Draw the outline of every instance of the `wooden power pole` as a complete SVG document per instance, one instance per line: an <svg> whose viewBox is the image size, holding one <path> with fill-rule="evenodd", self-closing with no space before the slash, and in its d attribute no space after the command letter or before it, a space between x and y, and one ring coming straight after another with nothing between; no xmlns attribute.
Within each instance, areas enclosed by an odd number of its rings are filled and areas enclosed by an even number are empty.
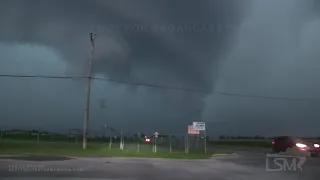
<svg viewBox="0 0 320 180"><path fill-rule="evenodd" d="M90 44L91 48L89 60L88 75L88 81L87 88L85 113L83 129L83 149L86 149L87 147L87 137L88 131L87 133L89 119L90 105L91 86L92 72L92 63L94 55L94 43L96 34L90 33Z"/></svg>

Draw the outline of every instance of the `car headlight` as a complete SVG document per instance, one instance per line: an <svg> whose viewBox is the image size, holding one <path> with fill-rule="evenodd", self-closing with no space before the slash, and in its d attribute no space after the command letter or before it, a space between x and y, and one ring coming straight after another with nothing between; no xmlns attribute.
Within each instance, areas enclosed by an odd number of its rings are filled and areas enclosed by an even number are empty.
<svg viewBox="0 0 320 180"><path fill-rule="evenodd" d="M304 148L308 146L307 145L300 143L296 143L296 146L300 148Z"/></svg>

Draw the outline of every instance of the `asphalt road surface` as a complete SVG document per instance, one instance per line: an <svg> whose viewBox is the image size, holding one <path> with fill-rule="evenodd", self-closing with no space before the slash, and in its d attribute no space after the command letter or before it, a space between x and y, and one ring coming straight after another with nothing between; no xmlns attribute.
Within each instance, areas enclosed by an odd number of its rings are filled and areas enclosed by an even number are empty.
<svg viewBox="0 0 320 180"><path fill-rule="evenodd" d="M238 151L238 154L226 156L217 156L207 160L183 160L161 159L137 158L99 158L95 157L89 158L61 158L57 159L50 157L33 157L24 159L11 159L3 156L0 160L0 179L5 180L32 180L36 179L47 180L54 180L58 179L75 180L79 179L96 180L101 179L108 180L113 179L122 180L164 180L196 180L265 180L315 180L320 178L320 158L312 158L307 160L303 167L303 171L272 172L266 171L266 162L264 153L255 151Z"/></svg>

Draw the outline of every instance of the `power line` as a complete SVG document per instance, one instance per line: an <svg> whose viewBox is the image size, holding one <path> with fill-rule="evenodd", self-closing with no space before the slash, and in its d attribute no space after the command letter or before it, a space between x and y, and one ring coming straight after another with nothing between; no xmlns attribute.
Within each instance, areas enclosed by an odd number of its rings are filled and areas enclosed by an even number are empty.
<svg viewBox="0 0 320 180"><path fill-rule="evenodd" d="M206 94L210 94L213 92L208 91L204 91L187 88L173 87L171 86L159 85L144 83L136 82L124 81L111 79L107 78L103 78L91 77L92 80L106 81L110 82L114 82L124 84L128 84L138 86L142 86L158 88L176 90L187 91L201 93ZM56 76L38 75L14 75L4 74L0 74L0 77L19 78L33 78L52 79L70 79L75 80L88 79L88 77L82 76L75 77L73 76Z"/></svg>
<svg viewBox="0 0 320 180"><path fill-rule="evenodd" d="M319 101L320 103L320 98L297 98L283 97L267 96L256 95L248 94L240 94L234 93L218 92L214 92L214 94L216 94L228 96L242 97L247 98L251 98L268 99L280 100L291 101Z"/></svg>
<svg viewBox="0 0 320 180"><path fill-rule="evenodd" d="M295 98L285 97L267 96L248 94L230 93L226 92L212 91L206 91L194 89L178 87L169 86L152 84L136 82L128 81L117 80L108 78L105 78L91 77L92 80L105 81L132 85L137 86L141 86L157 88L164 89L172 90L176 90L192 92L204 94L214 94L226 96L230 96L246 98L250 98L269 99L279 100L290 101L304 101L309 102L311 101L316 102L320 102L320 98ZM4 74L0 74L0 77L17 78L31 78L52 79L68 79L75 80L88 79L88 77L84 76L59 76L37 75L16 75Z"/></svg>
<svg viewBox="0 0 320 180"><path fill-rule="evenodd" d="M18 78L33 78L50 79L70 79L74 80L81 79L86 79L89 77L82 77L66 76L56 76L40 75L16 75L4 74L0 74L0 77Z"/></svg>
<svg viewBox="0 0 320 180"><path fill-rule="evenodd" d="M213 92L209 91L205 91L193 89L188 88L176 87L161 85L152 84L136 82L128 81L116 80L105 78L91 78L95 80L105 81L114 82L124 84L128 84L136 86L142 86L156 88L172 90L176 90L185 91L193 92L205 94L210 94Z"/></svg>

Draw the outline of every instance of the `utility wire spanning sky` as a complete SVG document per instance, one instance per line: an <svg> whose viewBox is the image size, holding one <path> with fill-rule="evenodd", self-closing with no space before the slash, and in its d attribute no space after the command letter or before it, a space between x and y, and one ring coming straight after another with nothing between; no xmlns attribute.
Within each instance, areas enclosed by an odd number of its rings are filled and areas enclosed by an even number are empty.
<svg viewBox="0 0 320 180"><path fill-rule="evenodd" d="M0 0L0 81L2 85L0 92L1 105L0 125L19 128L24 127L58 130L82 127L85 96L85 78L76 78L86 76L89 47L89 32L97 32L97 36L93 71L96 77L93 83L90 129L101 129L105 124L117 128L122 126L130 132L143 131L150 133L156 131L167 133L182 133L186 131L186 125L199 120L207 121L209 135L270 135L287 134L319 136L317 129L319 122L319 72L320 23L315 1L284 0L280 2L275 0L235 1L210 0L196 1L187 0L181 1L112 0L108 1L92 0L80 0L76 2L58 0L54 1L40 0L21 1L15 0Z"/></svg>

